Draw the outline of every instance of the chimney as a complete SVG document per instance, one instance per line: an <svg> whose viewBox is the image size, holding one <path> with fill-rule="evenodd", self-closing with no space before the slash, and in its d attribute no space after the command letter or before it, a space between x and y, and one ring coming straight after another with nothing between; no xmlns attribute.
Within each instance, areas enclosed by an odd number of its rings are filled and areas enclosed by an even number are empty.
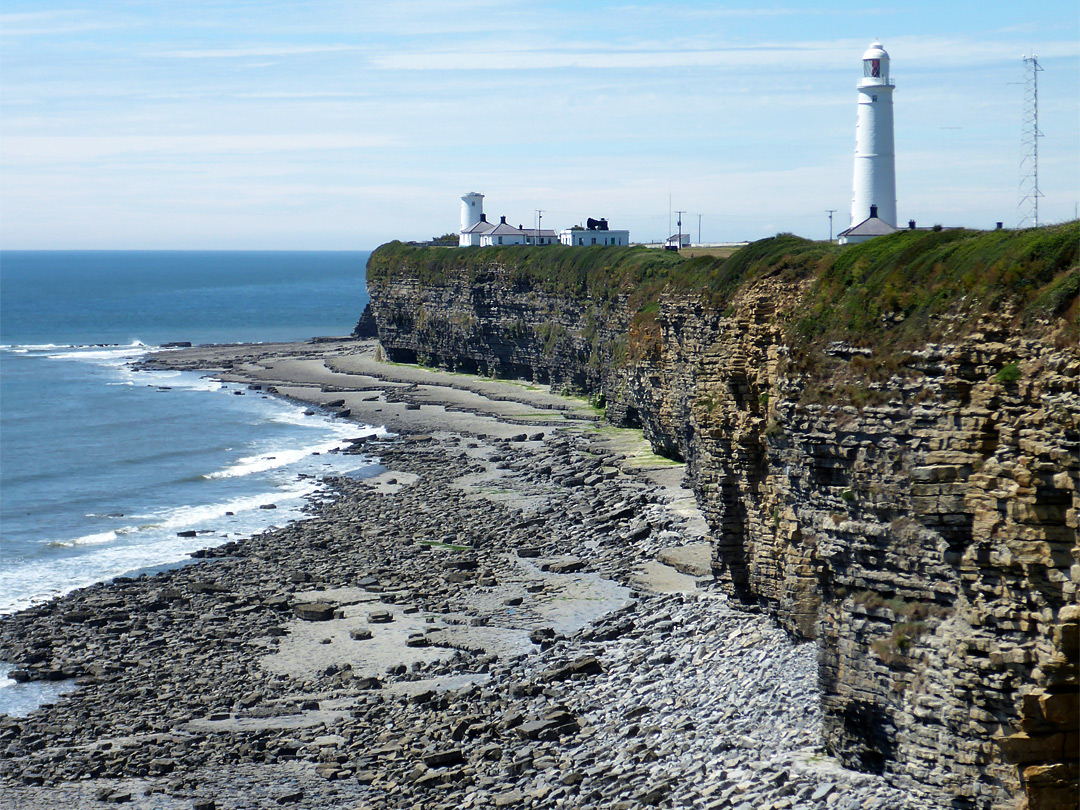
<svg viewBox="0 0 1080 810"><path fill-rule="evenodd" d="M997 222L996 223L996 230L1002 230L1003 228L1003 222L999 221Z"/></svg>
<svg viewBox="0 0 1080 810"><path fill-rule="evenodd" d="M870 218L878 218L878 207L872 204L870 207Z"/></svg>
<svg viewBox="0 0 1080 810"><path fill-rule="evenodd" d="M502 216L500 217L501 221L501 224L506 224L506 216Z"/></svg>
<svg viewBox="0 0 1080 810"><path fill-rule="evenodd" d="M480 216L480 220L483 222L487 222L486 215L486 213L481 213Z"/></svg>
<svg viewBox="0 0 1080 810"><path fill-rule="evenodd" d="M910 219L908 225L909 229L912 230L916 229L916 222L914 219Z"/></svg>

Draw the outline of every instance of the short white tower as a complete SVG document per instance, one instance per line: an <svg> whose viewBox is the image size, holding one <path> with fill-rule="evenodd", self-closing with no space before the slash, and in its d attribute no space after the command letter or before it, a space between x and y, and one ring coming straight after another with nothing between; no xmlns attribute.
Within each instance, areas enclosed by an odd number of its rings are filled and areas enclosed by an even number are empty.
<svg viewBox="0 0 1080 810"><path fill-rule="evenodd" d="M484 195L476 192L470 192L461 197L462 202L461 215L461 232L464 232L481 221L483 212L483 201Z"/></svg>
<svg viewBox="0 0 1080 810"><path fill-rule="evenodd" d="M895 165L893 110L893 84L889 72L890 56L876 40L863 55L863 77L858 86L858 109L854 171L854 189L850 223L852 227L871 217L871 206L876 206L877 217L895 228L897 222L896 207Z"/></svg>

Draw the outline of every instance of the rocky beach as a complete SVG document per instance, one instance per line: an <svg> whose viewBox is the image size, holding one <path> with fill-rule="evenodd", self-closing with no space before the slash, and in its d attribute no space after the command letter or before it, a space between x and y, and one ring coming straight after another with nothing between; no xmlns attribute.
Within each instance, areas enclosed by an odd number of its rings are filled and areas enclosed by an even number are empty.
<svg viewBox="0 0 1080 810"><path fill-rule="evenodd" d="M792 636L767 615L727 598L713 582L705 521L684 481L685 466L652 454L640 431L610 428L587 402L553 394L547 387L379 362L374 341L329 340L295 344L201 347L165 352L147 361L154 366L201 372L248 386L248 394L290 397L365 425L384 425L394 436L353 441L350 451L378 461L374 476L334 479L304 520L253 537L208 544L190 564L157 574L116 579L0 619L0 660L14 662L17 681L74 681L78 688L25 717L0 717L0 807L280 808L686 807L705 808L928 808L939 806L912 783L844 769L822 747L817 645Z"/></svg>

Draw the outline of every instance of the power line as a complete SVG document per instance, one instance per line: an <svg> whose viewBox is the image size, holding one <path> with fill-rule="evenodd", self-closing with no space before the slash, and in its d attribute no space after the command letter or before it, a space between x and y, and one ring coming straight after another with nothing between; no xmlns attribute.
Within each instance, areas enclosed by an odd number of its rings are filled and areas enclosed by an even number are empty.
<svg viewBox="0 0 1080 810"><path fill-rule="evenodd" d="M1020 211L1018 227L1034 226L1038 228L1038 199L1043 196L1039 188L1038 179L1038 140L1043 136L1038 125L1038 73L1043 71L1035 54L1029 57L1024 57L1025 69L1022 141L1022 154L1020 164L1019 199L1018 207Z"/></svg>

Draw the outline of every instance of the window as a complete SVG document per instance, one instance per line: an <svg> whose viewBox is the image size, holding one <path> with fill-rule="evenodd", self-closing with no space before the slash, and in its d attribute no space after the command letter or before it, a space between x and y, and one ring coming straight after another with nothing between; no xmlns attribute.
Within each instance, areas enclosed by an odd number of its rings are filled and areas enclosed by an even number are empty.
<svg viewBox="0 0 1080 810"><path fill-rule="evenodd" d="M876 102L878 99L877 95L872 95L872 97L871 97L873 102Z"/></svg>
<svg viewBox="0 0 1080 810"><path fill-rule="evenodd" d="M501 246L503 243L503 238L504 237L500 236L498 238L498 242Z"/></svg>
<svg viewBox="0 0 1080 810"><path fill-rule="evenodd" d="M596 239L597 238L593 237L591 239L591 244L594 245L596 244Z"/></svg>

